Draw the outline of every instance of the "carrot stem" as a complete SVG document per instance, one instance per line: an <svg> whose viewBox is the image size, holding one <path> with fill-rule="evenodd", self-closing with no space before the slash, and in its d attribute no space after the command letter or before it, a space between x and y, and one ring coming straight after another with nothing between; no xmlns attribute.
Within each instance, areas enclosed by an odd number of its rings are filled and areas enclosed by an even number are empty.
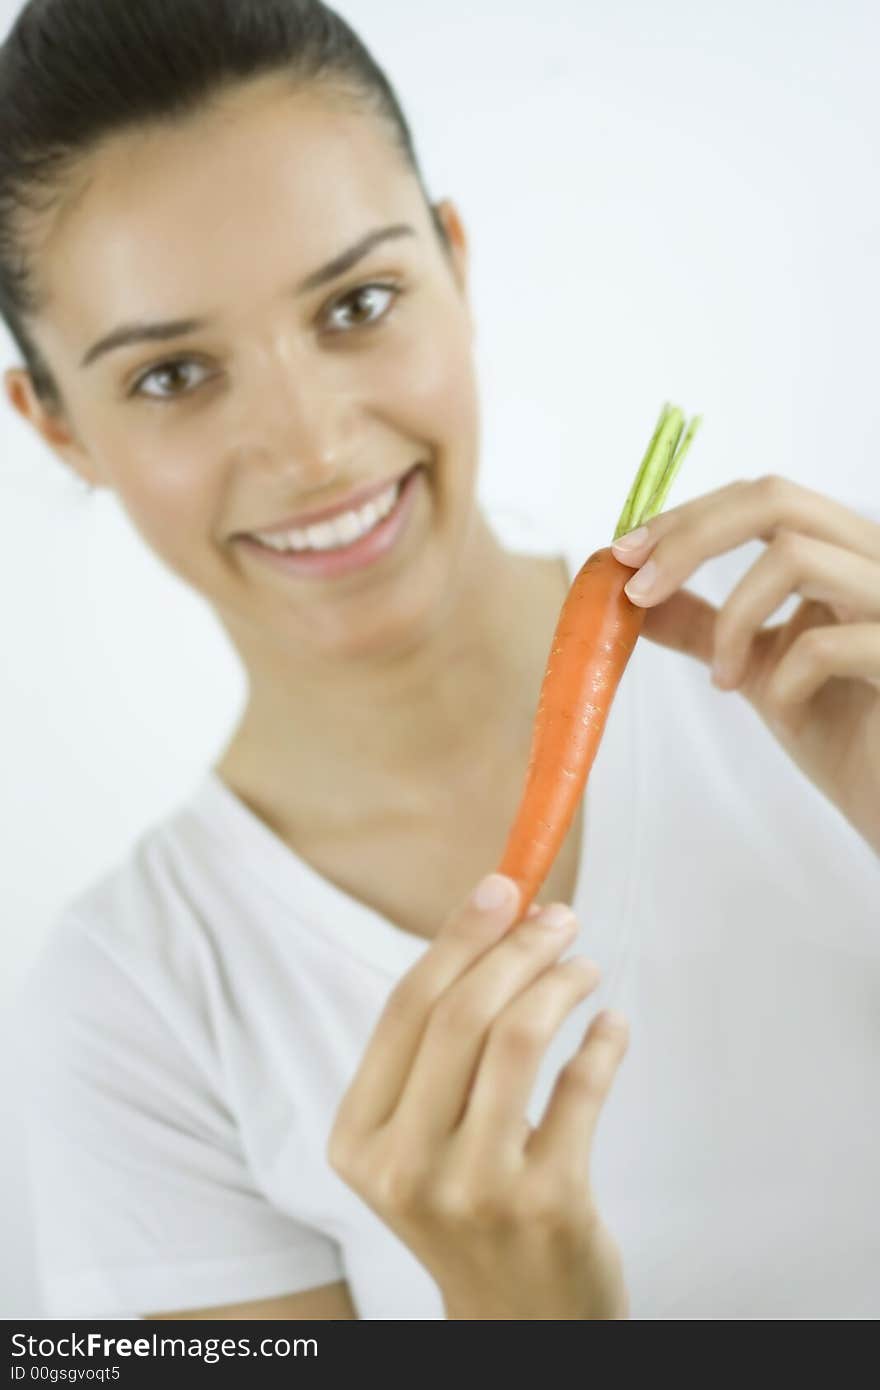
<svg viewBox="0 0 880 1390"><path fill-rule="evenodd" d="M681 410L667 402L663 406L652 438L632 486L614 533L614 540L639 526L660 512L683 459L702 420L702 415L694 416L685 429L685 417Z"/></svg>
<svg viewBox="0 0 880 1390"><path fill-rule="evenodd" d="M672 406L667 402L663 406L656 426L638 472L627 497L614 537L615 541L621 535L634 528L630 525L630 518L633 512L633 505L638 484L655 451L662 427Z"/></svg>
<svg viewBox="0 0 880 1390"><path fill-rule="evenodd" d="M668 465L659 485L655 491L647 508L640 518L642 522L649 520L660 512L676 475L698 429L702 421L702 416L698 415L692 418Z"/></svg>

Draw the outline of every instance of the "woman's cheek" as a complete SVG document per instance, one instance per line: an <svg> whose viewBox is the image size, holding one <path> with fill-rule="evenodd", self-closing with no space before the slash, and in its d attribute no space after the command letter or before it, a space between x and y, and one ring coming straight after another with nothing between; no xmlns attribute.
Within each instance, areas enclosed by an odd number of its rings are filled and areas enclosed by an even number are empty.
<svg viewBox="0 0 880 1390"><path fill-rule="evenodd" d="M118 477L117 488L119 499L133 525L150 549L184 579L195 580L204 570L212 523L222 510L215 471L200 463L199 459L170 452L166 450L127 459L124 474Z"/></svg>
<svg viewBox="0 0 880 1390"><path fill-rule="evenodd" d="M460 314L450 322L437 321L413 328L402 334L377 358L371 368L373 393L381 400L386 414L397 428L430 445L439 440L451 446L457 438L464 444L470 440L479 423L478 394L470 341Z"/></svg>

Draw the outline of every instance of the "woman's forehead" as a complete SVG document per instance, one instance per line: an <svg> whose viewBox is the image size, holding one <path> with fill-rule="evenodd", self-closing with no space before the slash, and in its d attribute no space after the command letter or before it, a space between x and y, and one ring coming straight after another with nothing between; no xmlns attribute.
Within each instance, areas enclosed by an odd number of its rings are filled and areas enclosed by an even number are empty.
<svg viewBox="0 0 880 1390"><path fill-rule="evenodd" d="M253 211L271 217L276 193L283 199L301 197L314 212L399 190L407 172L385 125L373 115L340 108L309 95L277 92L258 101L244 89L247 96L227 97L220 109L212 105L177 122L121 132L106 139L71 170L70 191L56 214L54 229L58 235L76 230L76 223L100 220L107 233L124 231L133 236L168 217L172 233L183 212L195 223L212 219L219 206L228 215L241 208L249 191L270 196Z"/></svg>
<svg viewBox="0 0 880 1390"><path fill-rule="evenodd" d="M203 303L225 282L243 275L256 288L264 266L268 286L280 268L291 278L303 275L376 226L425 218L417 182L396 150L388 130L377 118L282 92L270 100L252 100L208 110L175 126L122 134L105 143L73 174L70 194L58 208L40 254L39 274L54 312L66 313L79 334L84 319L102 324L108 312L136 317L143 310Z"/></svg>

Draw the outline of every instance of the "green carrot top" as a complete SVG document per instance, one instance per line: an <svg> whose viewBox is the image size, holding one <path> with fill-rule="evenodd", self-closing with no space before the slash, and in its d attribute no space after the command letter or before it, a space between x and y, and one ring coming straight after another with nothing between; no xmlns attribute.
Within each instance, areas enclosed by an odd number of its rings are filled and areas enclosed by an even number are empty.
<svg viewBox="0 0 880 1390"><path fill-rule="evenodd" d="M614 540L643 524L660 512L683 459L702 420L702 415L695 415L685 429L685 418L681 409L666 402L663 407L652 438L628 496L614 533Z"/></svg>

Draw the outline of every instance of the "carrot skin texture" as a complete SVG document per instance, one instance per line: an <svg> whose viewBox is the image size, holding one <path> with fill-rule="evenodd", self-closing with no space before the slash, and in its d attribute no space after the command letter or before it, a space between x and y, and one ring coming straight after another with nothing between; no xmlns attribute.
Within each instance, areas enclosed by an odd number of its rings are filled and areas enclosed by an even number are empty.
<svg viewBox="0 0 880 1390"><path fill-rule="evenodd" d="M599 746L616 690L644 624L645 609L632 604L623 590L632 575L632 568L621 563L607 546L591 554L575 577L557 621L536 712L524 788L497 871L514 879L521 893L517 922L523 919L549 872L573 820Z"/></svg>

